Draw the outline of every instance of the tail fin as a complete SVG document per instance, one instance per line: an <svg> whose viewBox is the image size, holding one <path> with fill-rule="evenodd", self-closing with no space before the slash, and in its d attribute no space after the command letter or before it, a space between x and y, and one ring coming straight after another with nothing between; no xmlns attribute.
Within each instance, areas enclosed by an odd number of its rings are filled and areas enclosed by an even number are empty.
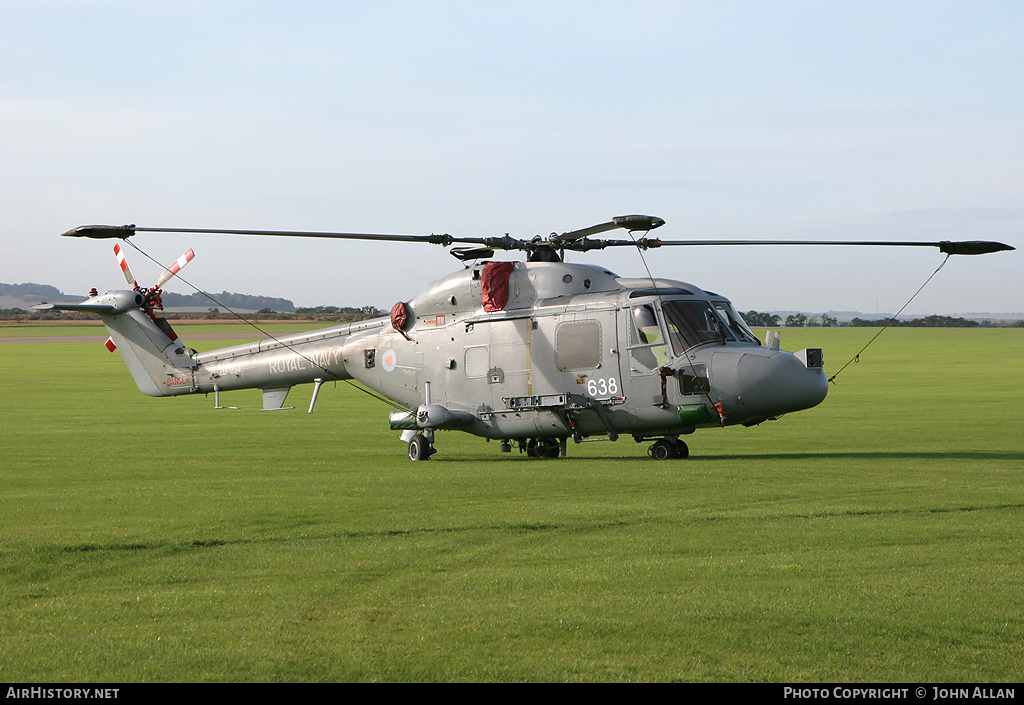
<svg viewBox="0 0 1024 705"><path fill-rule="evenodd" d="M140 308L142 297L138 292L116 291L93 297L79 304L43 304L34 308L45 310L69 310L94 312L100 316L140 391L150 396L167 396L190 392L194 385L192 377L193 362L190 354L176 338L168 325L165 330Z"/></svg>
<svg viewBox="0 0 1024 705"><path fill-rule="evenodd" d="M179 340L173 339L153 320L139 309L112 315L100 314L102 319L140 391L150 396L168 396L190 391L193 385L191 371L193 366L191 356Z"/></svg>

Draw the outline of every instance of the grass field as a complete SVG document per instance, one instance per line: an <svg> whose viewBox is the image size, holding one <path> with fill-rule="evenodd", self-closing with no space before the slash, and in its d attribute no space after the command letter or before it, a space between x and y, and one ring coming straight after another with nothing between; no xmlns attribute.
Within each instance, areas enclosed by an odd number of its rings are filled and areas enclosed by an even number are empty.
<svg viewBox="0 0 1024 705"><path fill-rule="evenodd" d="M459 433L439 433L436 458L413 465L387 423L387 407L346 385L325 386L313 416L305 413L310 388L292 390L293 412L260 413L258 390L221 396L240 410L214 410L212 398L151 399L138 393L119 359L95 343L0 343L0 572L0 680L11 682L268 681L547 681L1016 682L1024 664L1024 329L892 329L840 375L822 406L756 427L702 431L688 438L691 459L657 462L631 440L573 445L567 459L534 460ZM822 347L831 375L875 333L868 329L783 330L783 348ZM236 341L202 341L194 347L210 350Z"/></svg>

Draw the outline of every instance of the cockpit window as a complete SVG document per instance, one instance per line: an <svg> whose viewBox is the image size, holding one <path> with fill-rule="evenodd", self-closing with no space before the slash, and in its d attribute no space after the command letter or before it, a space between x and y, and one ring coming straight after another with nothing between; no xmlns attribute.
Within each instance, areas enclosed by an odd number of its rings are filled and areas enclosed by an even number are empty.
<svg viewBox="0 0 1024 705"><path fill-rule="evenodd" d="M642 374L654 371L667 362L668 358L665 348L665 340L652 304L633 306L630 312L628 329L629 333L630 367L633 374Z"/></svg>
<svg viewBox="0 0 1024 705"><path fill-rule="evenodd" d="M679 354L695 346L710 342L724 342L737 339L716 312L712 305L701 299L691 301L669 301L664 303L663 308L667 321L669 338L675 353Z"/></svg>
<svg viewBox="0 0 1024 705"><path fill-rule="evenodd" d="M630 345L650 345L663 344L663 338L653 307L649 305L637 306L632 309L632 324L630 328Z"/></svg>

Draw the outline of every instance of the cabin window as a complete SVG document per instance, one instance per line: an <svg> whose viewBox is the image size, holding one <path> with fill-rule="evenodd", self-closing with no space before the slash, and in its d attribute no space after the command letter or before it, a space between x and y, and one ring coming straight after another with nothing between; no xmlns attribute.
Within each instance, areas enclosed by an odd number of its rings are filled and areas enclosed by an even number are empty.
<svg viewBox="0 0 1024 705"><path fill-rule="evenodd" d="M556 328L555 350L556 356L556 366L561 370L584 369L592 369L598 367L601 361L601 330L599 322L592 320L586 320L563 323Z"/></svg>
<svg viewBox="0 0 1024 705"><path fill-rule="evenodd" d="M464 368L467 377L474 378L481 378L486 376L489 369L489 354L487 346L473 346L465 349L465 363Z"/></svg>

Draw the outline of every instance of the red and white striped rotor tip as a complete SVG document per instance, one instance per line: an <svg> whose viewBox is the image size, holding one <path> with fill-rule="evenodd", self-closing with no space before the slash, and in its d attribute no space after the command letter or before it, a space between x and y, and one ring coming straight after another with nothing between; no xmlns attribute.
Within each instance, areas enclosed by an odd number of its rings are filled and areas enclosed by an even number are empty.
<svg viewBox="0 0 1024 705"><path fill-rule="evenodd" d="M158 288L162 288L164 284L172 278L187 264L195 257L194 253L191 248L178 258L175 262L162 273L158 279L156 286Z"/></svg>
<svg viewBox="0 0 1024 705"><path fill-rule="evenodd" d="M137 282L134 277L129 266L120 243L116 243L114 246L114 251L121 269L126 278L127 282L134 288L138 287Z"/></svg>

